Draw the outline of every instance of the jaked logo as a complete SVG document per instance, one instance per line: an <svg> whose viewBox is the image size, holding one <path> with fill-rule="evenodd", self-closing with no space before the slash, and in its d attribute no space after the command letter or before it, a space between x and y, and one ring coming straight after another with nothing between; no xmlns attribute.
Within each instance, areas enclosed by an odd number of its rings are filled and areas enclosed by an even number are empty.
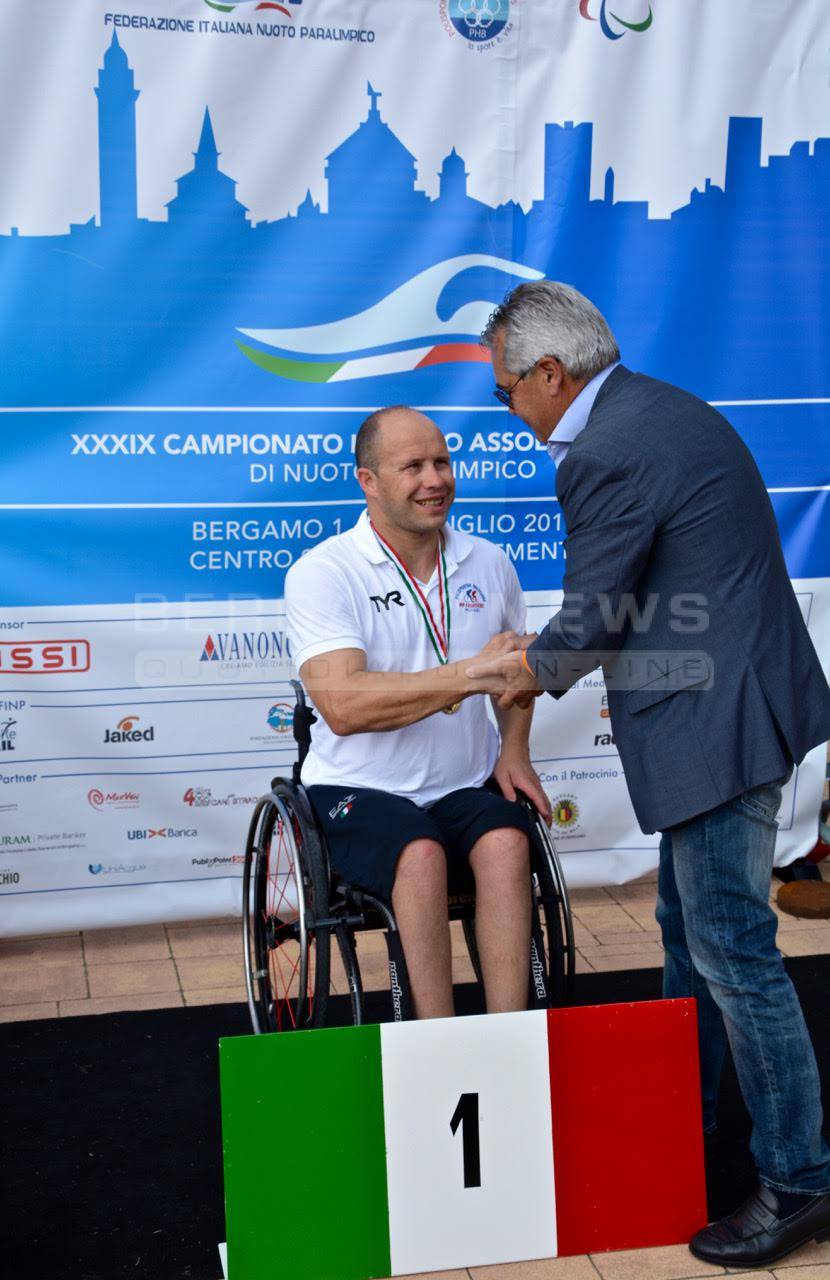
<svg viewBox="0 0 830 1280"><path fill-rule="evenodd" d="M542 279L542 273L518 263L484 254L468 254L445 260L422 271L364 311L330 323L286 329L238 329L241 334L260 345L256 347L237 341L238 348L256 365L266 371L288 379L312 383L330 383L413 372L448 363L487 362L490 358L478 341L496 302L489 299L464 303L445 319L439 315L439 304L460 275L477 267L516 280ZM495 291L502 297L510 280L504 280Z"/></svg>
<svg viewBox="0 0 830 1280"><path fill-rule="evenodd" d="M648 11L646 18L636 21L628 21L617 13L609 10L607 6L608 0L600 0L598 17L590 12L592 0L579 0L579 13L581 17L590 21L599 21L601 30L607 39L618 40L628 31L639 33L643 33L653 24L653 14L649 4ZM626 0L617 0L616 8L627 7ZM612 26L612 22L624 29L619 30Z"/></svg>
<svg viewBox="0 0 830 1280"><path fill-rule="evenodd" d="M128 715L121 719L114 730L106 730L103 739L105 743L129 743L145 741L150 742L154 741L154 725L139 729L135 727L140 718L135 715Z"/></svg>

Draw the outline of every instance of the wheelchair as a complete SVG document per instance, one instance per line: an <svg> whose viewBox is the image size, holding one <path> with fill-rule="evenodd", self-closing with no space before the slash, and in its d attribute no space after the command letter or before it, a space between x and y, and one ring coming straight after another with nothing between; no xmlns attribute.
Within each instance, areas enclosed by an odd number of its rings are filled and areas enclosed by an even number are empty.
<svg viewBox="0 0 830 1280"><path fill-rule="evenodd" d="M299 775L311 741L311 726L317 718L307 703L301 682L292 681L296 699L292 726L299 753L290 778L274 778L270 793L260 798L252 815L247 839L242 886L244 965L249 1010L254 1034L323 1027L326 1023L332 984L332 942L336 945L348 986L349 1013L354 1026L365 1022L365 1002L355 940L359 931L382 929L387 947L392 1019L398 1021L415 1016L403 951L391 904L345 882L330 866L324 838ZM566 884L550 832L526 795L519 798L531 817L531 949L528 968L528 1008L544 1008L566 1004L572 999L575 968L574 932ZM449 919L460 921L475 976L483 984L474 928L474 885L472 872L466 867L464 881L449 886Z"/></svg>

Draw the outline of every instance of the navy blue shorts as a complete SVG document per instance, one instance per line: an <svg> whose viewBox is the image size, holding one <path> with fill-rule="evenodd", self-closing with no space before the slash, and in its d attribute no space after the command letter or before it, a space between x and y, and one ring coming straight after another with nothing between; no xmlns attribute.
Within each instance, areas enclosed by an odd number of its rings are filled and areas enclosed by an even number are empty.
<svg viewBox="0 0 830 1280"><path fill-rule="evenodd" d="M457 880L458 863L466 867L470 852L480 837L489 831L501 828L516 828L529 836L532 829L524 808L487 787L459 789L425 807L390 793L372 789L312 784L307 793L325 835L332 866L347 882L390 901L398 859L404 848L414 840L428 838L443 845L447 858L449 880Z"/></svg>

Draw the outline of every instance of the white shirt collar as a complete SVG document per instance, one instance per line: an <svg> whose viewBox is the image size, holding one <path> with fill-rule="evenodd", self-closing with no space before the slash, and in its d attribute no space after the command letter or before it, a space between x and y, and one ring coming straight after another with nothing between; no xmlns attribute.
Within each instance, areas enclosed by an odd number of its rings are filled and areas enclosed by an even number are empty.
<svg viewBox="0 0 830 1280"><path fill-rule="evenodd" d="M360 552L372 563L388 562L386 555L373 531L369 520L368 511L364 509L353 528L352 533L356 545ZM448 576L452 573L458 566L473 550L474 542L472 537L446 523L443 529Z"/></svg>
<svg viewBox="0 0 830 1280"><path fill-rule="evenodd" d="M567 451L569 447L586 426L600 388L607 378L620 362L616 361L602 370L584 386L568 407L546 443L547 452L554 462L560 461Z"/></svg>

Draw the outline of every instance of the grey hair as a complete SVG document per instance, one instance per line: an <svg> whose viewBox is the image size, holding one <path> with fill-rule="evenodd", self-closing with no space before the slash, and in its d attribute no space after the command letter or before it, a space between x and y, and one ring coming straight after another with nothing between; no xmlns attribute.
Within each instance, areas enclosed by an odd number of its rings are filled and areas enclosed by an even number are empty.
<svg viewBox="0 0 830 1280"><path fill-rule="evenodd" d="M514 374L526 373L544 356L555 356L572 378L587 382L610 364L619 359L619 350L615 339L604 317L589 299L567 284L546 280L522 283L511 291L491 315L481 337L482 345L492 348L497 332L504 331L504 364Z"/></svg>

